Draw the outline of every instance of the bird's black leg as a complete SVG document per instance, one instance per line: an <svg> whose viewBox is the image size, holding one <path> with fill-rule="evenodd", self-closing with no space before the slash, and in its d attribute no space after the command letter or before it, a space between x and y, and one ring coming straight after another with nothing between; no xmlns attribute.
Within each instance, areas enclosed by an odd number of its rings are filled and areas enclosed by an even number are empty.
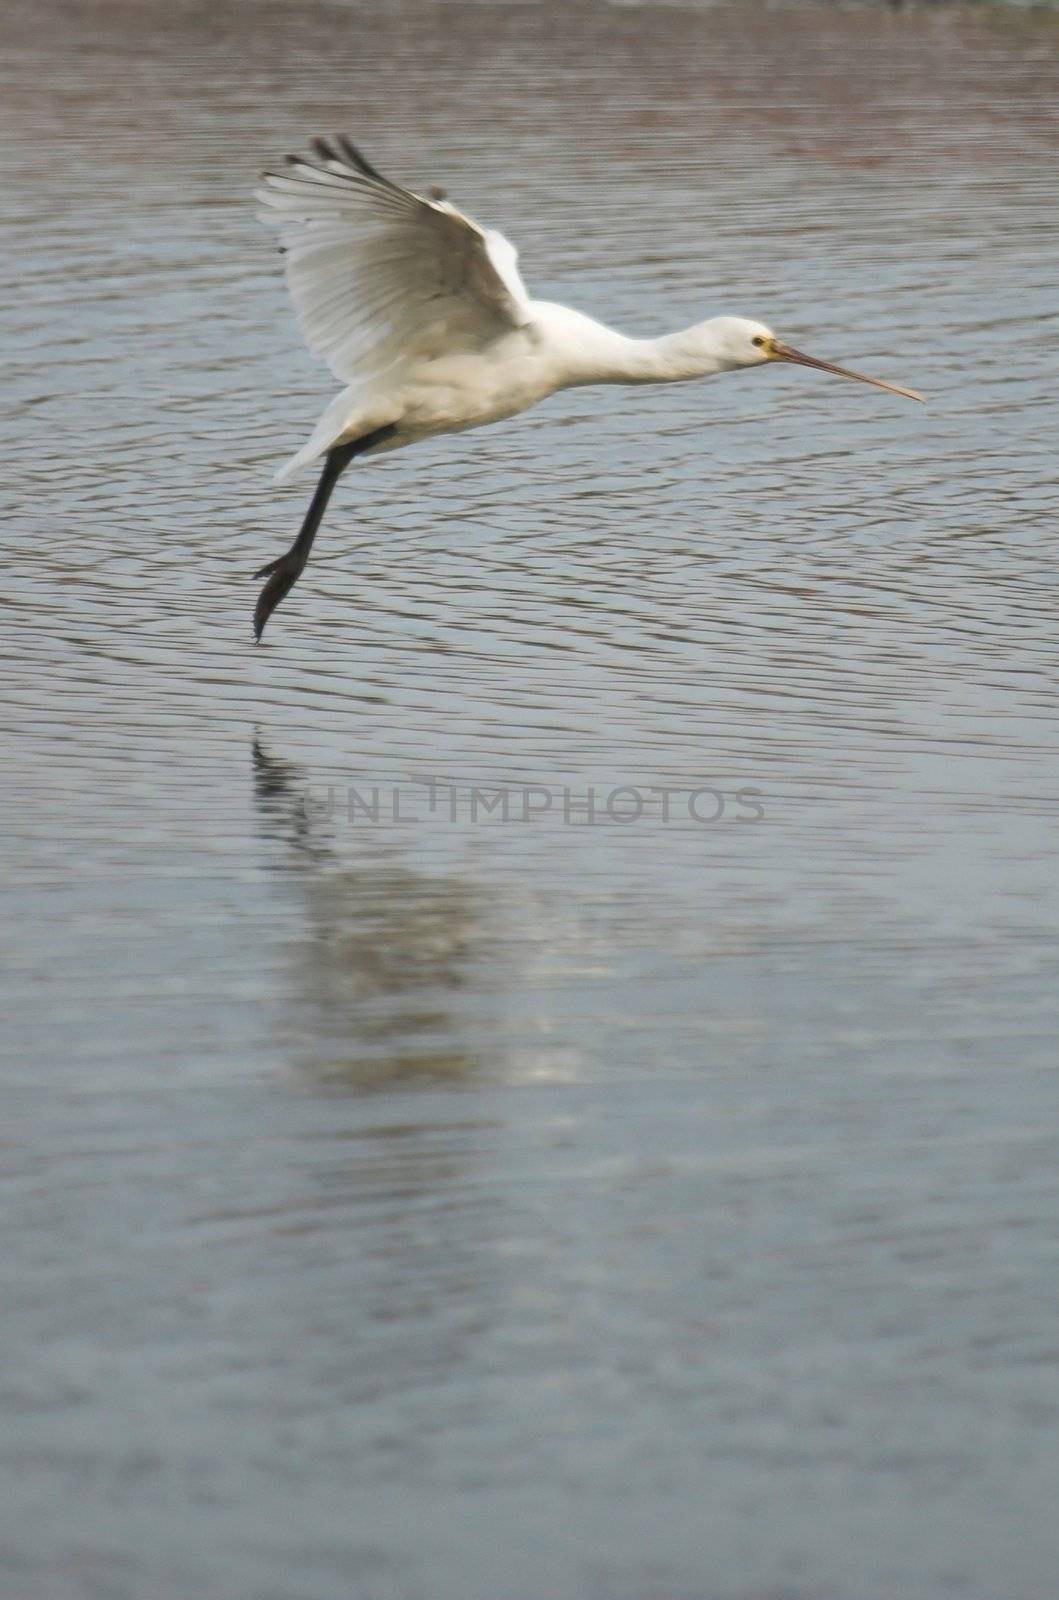
<svg viewBox="0 0 1059 1600"><path fill-rule="evenodd" d="M296 582L305 567L322 518L335 484L352 459L389 438L397 431L393 424L375 430L349 443L334 447L326 456L322 472L299 533L288 551L259 569L254 575L255 579L268 578L256 604L253 622L255 638L259 642L268 619Z"/></svg>

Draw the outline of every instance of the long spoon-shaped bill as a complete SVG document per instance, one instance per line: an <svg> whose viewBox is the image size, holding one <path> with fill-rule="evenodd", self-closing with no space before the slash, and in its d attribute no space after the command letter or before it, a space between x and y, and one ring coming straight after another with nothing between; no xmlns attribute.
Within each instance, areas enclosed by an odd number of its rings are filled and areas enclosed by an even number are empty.
<svg viewBox="0 0 1059 1600"><path fill-rule="evenodd" d="M775 359L802 365L861 382L925 403L922 395L913 390L850 370L820 359L805 354L796 350L776 338L772 343L769 353Z"/></svg>

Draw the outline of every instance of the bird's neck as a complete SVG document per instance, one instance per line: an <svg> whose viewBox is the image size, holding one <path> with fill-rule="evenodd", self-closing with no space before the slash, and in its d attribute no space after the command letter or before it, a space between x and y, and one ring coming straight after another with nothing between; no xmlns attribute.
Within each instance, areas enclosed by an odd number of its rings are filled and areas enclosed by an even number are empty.
<svg viewBox="0 0 1059 1600"><path fill-rule="evenodd" d="M655 382L678 382L709 376L729 369L731 365L711 343L706 329L700 324L658 338L640 339L618 336L620 342L613 352L613 372L603 380L620 383Z"/></svg>
<svg viewBox="0 0 1059 1600"><path fill-rule="evenodd" d="M628 384L684 381L726 371L739 364L728 358L722 329L718 328L717 321L700 323L660 338L634 338L625 335L573 309L555 303L533 302L533 324L529 337L534 341L552 389L600 383Z"/></svg>
<svg viewBox="0 0 1059 1600"><path fill-rule="evenodd" d="M732 363L724 358L719 341L711 333L710 323L702 323L659 338L632 338L566 307L536 303L537 319L557 357L560 387L599 383L625 384L684 381L728 370Z"/></svg>

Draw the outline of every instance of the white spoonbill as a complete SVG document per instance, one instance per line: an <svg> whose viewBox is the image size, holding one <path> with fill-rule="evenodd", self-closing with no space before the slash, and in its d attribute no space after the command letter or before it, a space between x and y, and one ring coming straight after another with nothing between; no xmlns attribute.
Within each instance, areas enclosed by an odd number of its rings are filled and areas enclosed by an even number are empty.
<svg viewBox="0 0 1059 1600"><path fill-rule="evenodd" d="M500 233L480 226L434 191L426 198L386 180L345 138L312 140L313 157L288 157L284 171L266 173L257 196L281 228L288 282L304 338L347 386L323 414L308 442L276 476L282 480L322 457L323 469L300 531L289 550L254 574L267 579L253 614L255 638L303 571L330 494L353 457L381 455L437 434L464 430L513 416L563 388L592 384L684 381L781 360L813 367L919 400L916 392L833 365L793 349L760 323L732 316L716 317L660 338L630 338L569 307L530 299L519 274L515 247Z"/></svg>

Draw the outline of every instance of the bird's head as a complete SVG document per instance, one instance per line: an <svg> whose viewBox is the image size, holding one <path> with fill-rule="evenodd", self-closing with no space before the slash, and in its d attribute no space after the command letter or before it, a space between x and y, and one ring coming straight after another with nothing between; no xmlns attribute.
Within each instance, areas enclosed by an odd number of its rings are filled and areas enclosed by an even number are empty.
<svg viewBox="0 0 1059 1600"><path fill-rule="evenodd" d="M708 328L718 361L729 368L757 366L770 362L786 362L806 366L865 383L921 402L924 397L915 391L844 368L798 351L777 337L770 329L755 321L736 317L717 317L702 326L704 332Z"/></svg>

